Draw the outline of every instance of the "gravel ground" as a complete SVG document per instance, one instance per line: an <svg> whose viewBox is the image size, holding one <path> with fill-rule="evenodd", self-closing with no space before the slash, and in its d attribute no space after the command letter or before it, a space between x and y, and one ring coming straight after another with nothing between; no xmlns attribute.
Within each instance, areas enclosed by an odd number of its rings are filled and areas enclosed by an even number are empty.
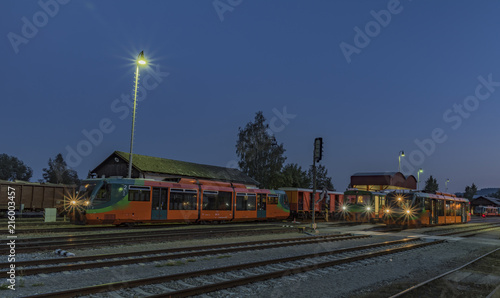
<svg viewBox="0 0 500 298"><path fill-rule="evenodd" d="M449 242L407 252L378 258L376 262L368 262L325 269L232 289L209 294L210 297L284 297L288 296L303 297L387 297L389 292L396 293L429 278L459 266L474 258L499 246L500 231L488 233L488 238L458 238L448 237ZM16 284L16 291L0 291L1 297L17 297L105 283L206 269L245 263L313 253L401 239L409 235L419 234L427 229L409 230L398 233L381 233L365 231L375 226L365 225L346 227L324 224L320 225L321 234L353 232L357 234L372 234L371 238L263 250L242 252L229 255L213 255L175 261L170 261L106 268L23 277L18 277ZM292 233L284 234L208 239L122 246L73 251L79 256L179 247L196 246L204 245L297 237L310 237L305 234ZM25 260L54 257L53 253L42 253L17 256ZM130 297L141 295L131 289Z"/></svg>

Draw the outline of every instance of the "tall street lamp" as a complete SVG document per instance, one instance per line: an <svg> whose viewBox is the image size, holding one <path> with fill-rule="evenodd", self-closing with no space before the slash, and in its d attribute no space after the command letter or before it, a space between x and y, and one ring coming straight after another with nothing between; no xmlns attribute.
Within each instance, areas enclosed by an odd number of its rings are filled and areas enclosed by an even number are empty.
<svg viewBox="0 0 500 298"><path fill-rule="evenodd" d="M420 190L419 184L420 182L420 177L419 179L420 173L423 173L423 169L421 168L420 168L417 173L418 178L417 179L417 189Z"/></svg>
<svg viewBox="0 0 500 298"><path fill-rule="evenodd" d="M134 100L133 110L132 125L131 133L130 154L129 159L128 178L132 178L131 176L132 172L133 148L134 132L135 128L136 102L138 85L139 75L139 66L144 66L147 64L147 60L145 59L143 51L142 50L138 57L136 63L135 83Z"/></svg>
<svg viewBox="0 0 500 298"><path fill-rule="evenodd" d="M450 181L450 179L447 179L445 183L446 190L445 190L447 193L448 189L448 184Z"/></svg>
<svg viewBox="0 0 500 298"><path fill-rule="evenodd" d="M404 157L405 155L404 151L402 149L399 153L398 159L399 161L398 172L401 172L401 157Z"/></svg>

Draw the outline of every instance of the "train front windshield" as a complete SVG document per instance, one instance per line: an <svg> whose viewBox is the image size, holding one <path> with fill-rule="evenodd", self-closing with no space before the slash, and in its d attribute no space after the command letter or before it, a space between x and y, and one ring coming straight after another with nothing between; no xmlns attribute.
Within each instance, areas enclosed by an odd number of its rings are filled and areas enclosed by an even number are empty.
<svg viewBox="0 0 500 298"><path fill-rule="evenodd" d="M110 197L109 185L103 181L99 181L95 182L89 182L85 184L80 187L80 194L83 199L89 203L94 206L102 204L110 201L111 195Z"/></svg>

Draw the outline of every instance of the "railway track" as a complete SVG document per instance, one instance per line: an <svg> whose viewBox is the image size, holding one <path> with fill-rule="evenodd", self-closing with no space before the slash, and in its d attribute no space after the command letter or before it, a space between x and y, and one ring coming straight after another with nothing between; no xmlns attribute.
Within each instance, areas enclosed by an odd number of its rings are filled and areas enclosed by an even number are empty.
<svg viewBox="0 0 500 298"><path fill-rule="evenodd" d="M110 254L93 256L68 258L64 259L49 259L19 262L16 262L16 266L19 273L23 276L33 275L42 273L46 274L48 273L89 269L141 263L154 262L219 254L233 253L245 251L267 249L299 245L312 244L316 244L325 242L342 241L366 238L371 237L366 235L354 236L351 234L338 234L336 235L319 236L303 238L293 238L235 243L204 246L184 247L180 248L133 252L129 253ZM9 263L1 263L0 268L4 268L7 272ZM56 266L49 266L39 267L45 265L58 265Z"/></svg>
<svg viewBox="0 0 500 298"><path fill-rule="evenodd" d="M469 225L471 224L466 225L458 224L457 226L453 226L448 228L432 229L428 231L424 232L424 234L433 235L437 235L447 233L445 232L456 231L467 230L475 228L484 227L492 225L491 223L486 223L488 224L479 224Z"/></svg>
<svg viewBox="0 0 500 298"><path fill-rule="evenodd" d="M18 226L21 228L16 229L16 234L29 234L38 233L42 234L47 233L64 233L68 232L72 233L77 232L85 232L123 230L138 230L161 229L167 229L183 227L189 226L189 224L182 223L154 224L147 224L131 226L117 226L113 225L105 226L81 226L69 227L55 228L57 227L49 228L26 228L22 223ZM269 226L274 224L263 223L253 222L251 223L237 223L240 225L250 225ZM43 223L42 221L41 225L52 224L56 223Z"/></svg>
<svg viewBox="0 0 500 298"><path fill-rule="evenodd" d="M73 297L77 295L85 295L108 292L112 291L114 297L127 297L137 295L137 292L154 297L184 297L201 294L248 284L317 270L321 274L328 274L328 271L321 269L336 266L340 266L356 262L372 260L382 256L398 253L444 242L445 241L424 242L417 238L406 239L379 243L304 255L257 262L214 268L171 275L167 275L105 284L63 291L30 296L28 297ZM153 284L146 291L140 287ZM135 291L134 294L126 291Z"/></svg>
<svg viewBox="0 0 500 298"><path fill-rule="evenodd" d="M460 296L461 292L459 288L466 289L470 296L493 298L494 297L500 297L500 285L497 284L500 279L500 271L495 272L491 272L491 263L500 264L498 260L498 255L494 256L500 249L497 248L459 267L434 277L389 297L391 298L404 297L404 298L417 297L437 297ZM492 282L477 286L478 278L485 280L489 278ZM472 267L475 265L479 265L469 271L468 267ZM480 263L485 262L487 270ZM497 275L488 276L493 273ZM494 281L496 277L497 282Z"/></svg>
<svg viewBox="0 0 500 298"><path fill-rule="evenodd" d="M37 252L58 249L75 249L85 247L92 247L110 245L119 245L128 243L149 242L159 241L167 239L170 241L175 240L180 240L199 239L216 236L252 235L266 233L286 233L296 231L295 229L285 228L281 227L277 228L261 228L257 229L254 227L224 227L226 228L206 229L187 229L167 231L158 231L143 233L134 232L130 233L120 233L104 234L86 235L55 237L32 238L24 239L17 239L16 244L16 253L22 253ZM9 249L7 246L0 249L0 253L8 254Z"/></svg>
<svg viewBox="0 0 500 298"><path fill-rule="evenodd" d="M477 228L477 226L471 229L469 229L458 231L440 234L437 236L449 236L461 234L466 234L459 237L471 237L476 235L480 233L488 231L492 229L500 228L500 224L490 224L488 225ZM470 232L476 232L474 233L470 234L472 233Z"/></svg>

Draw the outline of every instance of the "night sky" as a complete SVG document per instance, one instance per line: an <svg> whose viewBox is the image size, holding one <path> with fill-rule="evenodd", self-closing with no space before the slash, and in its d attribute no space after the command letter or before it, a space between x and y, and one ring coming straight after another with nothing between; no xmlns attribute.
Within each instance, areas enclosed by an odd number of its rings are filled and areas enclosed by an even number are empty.
<svg viewBox="0 0 500 298"><path fill-rule="evenodd" d="M1 69L2 103L0 152L18 157L34 170L32 181L40 179L49 159L61 152L82 178L115 150L129 152L131 123L130 96L133 90L135 59L142 49L150 62L149 68L141 70L134 153L221 166L236 166L235 145L238 131L261 110L272 124L277 141L284 144L288 163L297 163L305 168L311 164L314 137L323 137L325 145L324 163L337 189L343 192L353 172L398 171L398 151L405 150L403 171L415 175L418 168L424 168L421 182L433 174L444 192L445 179L450 178L449 191L457 192L474 182L479 187L499 187L500 151L500 37L500 1L307 1L303 0L131 1L31 1L5 0L0 2L0 23L3 36L0 48L4 63Z"/></svg>

